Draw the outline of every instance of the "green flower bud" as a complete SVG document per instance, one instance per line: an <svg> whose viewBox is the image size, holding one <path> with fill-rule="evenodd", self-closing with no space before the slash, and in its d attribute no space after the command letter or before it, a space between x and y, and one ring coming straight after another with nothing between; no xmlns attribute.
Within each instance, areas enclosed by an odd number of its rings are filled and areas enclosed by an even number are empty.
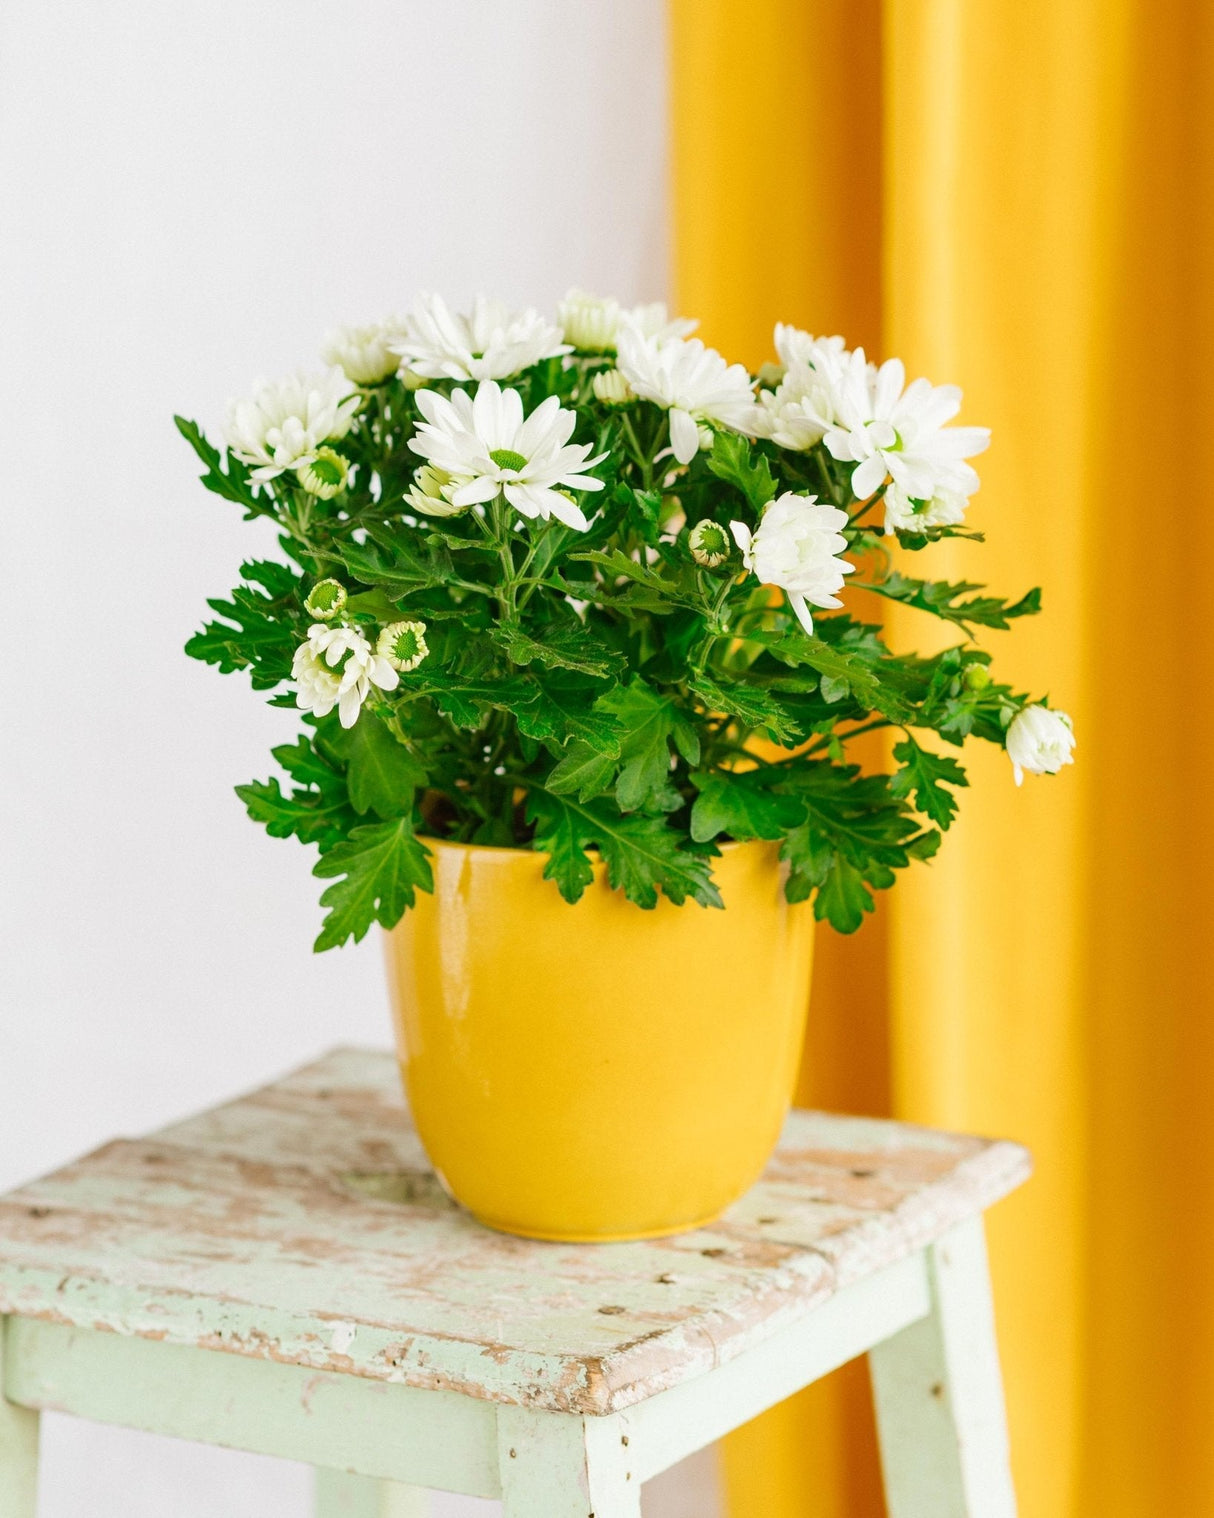
<svg viewBox="0 0 1214 1518"><path fill-rule="evenodd" d="M329 578L317 582L310 591L305 601L305 607L311 616L321 621L331 621L341 613L347 602L347 591L337 580Z"/></svg>
<svg viewBox="0 0 1214 1518"><path fill-rule="evenodd" d="M395 670L406 672L413 670L425 659L429 651L425 638L426 624L420 621L405 620L385 626L380 633L376 645L376 653Z"/></svg>
<svg viewBox="0 0 1214 1518"><path fill-rule="evenodd" d="M330 447L320 447L311 463L299 465L296 471L297 478L303 490L318 498L328 500L336 496L345 486L350 471L346 459Z"/></svg>
<svg viewBox="0 0 1214 1518"><path fill-rule="evenodd" d="M983 663L972 663L964 670L964 682L967 689L976 692L987 688L992 682L992 677L989 670Z"/></svg>
<svg viewBox="0 0 1214 1518"><path fill-rule="evenodd" d="M714 568L725 562L730 552L730 541L726 530L717 523L705 518L697 523L689 533L689 548L696 563L706 568Z"/></svg>
<svg viewBox="0 0 1214 1518"><path fill-rule="evenodd" d="M625 405L636 399L636 395L622 373L617 368L597 372L592 378L592 387L595 397L604 404L611 406L620 406Z"/></svg>

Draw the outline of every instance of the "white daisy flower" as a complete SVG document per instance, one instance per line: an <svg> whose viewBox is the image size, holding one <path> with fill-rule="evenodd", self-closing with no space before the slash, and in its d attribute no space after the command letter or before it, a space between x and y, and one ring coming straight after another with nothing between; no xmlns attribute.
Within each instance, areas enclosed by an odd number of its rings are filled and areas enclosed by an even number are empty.
<svg viewBox="0 0 1214 1518"><path fill-rule="evenodd" d="M824 376L806 363L798 362L790 367L774 391L761 390L752 421L753 430L760 436L769 438L783 448L798 451L808 450L820 442L834 420L833 402L829 385Z"/></svg>
<svg viewBox="0 0 1214 1518"><path fill-rule="evenodd" d="M397 317L381 323L347 326L329 331L321 349L321 356L327 364L339 366L354 383L363 386L373 386L381 384L394 375L401 364L399 356L389 345L402 337L403 325Z"/></svg>
<svg viewBox="0 0 1214 1518"><path fill-rule="evenodd" d="M843 604L834 593L843 587L845 574L853 572L855 566L836 556L848 544L839 531L848 521L847 513L808 496L786 491L767 506L754 534L745 524L734 520L729 526L747 567L764 583L784 589L789 603L807 632L814 633L809 605L833 609Z"/></svg>
<svg viewBox="0 0 1214 1518"><path fill-rule="evenodd" d="M657 302L626 309L613 297L597 297L579 289L570 289L558 308L557 317L566 341L581 353L610 353L615 351L621 323L629 323L645 336L661 339L687 336L699 324L693 320L670 318L665 303Z"/></svg>
<svg viewBox="0 0 1214 1518"><path fill-rule="evenodd" d="M899 531L917 533L926 528L957 525L963 521L969 498L960 492L939 487L929 499L914 499L899 486L891 485L882 499L885 509L884 529L887 536Z"/></svg>
<svg viewBox="0 0 1214 1518"><path fill-rule="evenodd" d="M307 641L297 647L292 666L292 675L298 686L297 706L321 718L337 707L343 728L353 727L372 684L382 690L394 690L400 682L397 672L383 656L374 650L359 628L315 623L309 629Z"/></svg>
<svg viewBox="0 0 1214 1518"><path fill-rule="evenodd" d="M672 453L680 464L690 463L704 441L698 422L717 422L748 434L753 432L755 399L749 374L741 364L729 365L721 355L698 340L647 338L628 323L620 329L618 367L635 393L668 410Z"/></svg>
<svg viewBox="0 0 1214 1518"><path fill-rule="evenodd" d="M252 478L261 481L272 479L291 469L312 464L323 444L342 439L349 430L361 400L343 371L335 365L322 375L299 374L274 382L262 382L251 399L230 402L226 427L226 442L234 455L252 468Z"/></svg>
<svg viewBox="0 0 1214 1518"><path fill-rule="evenodd" d="M1013 764L1015 783L1021 785L1026 772L1055 774L1065 765L1073 763L1072 751L1075 743L1072 720L1066 712L1035 705L1021 710L1009 725L1005 739L1006 751Z"/></svg>
<svg viewBox="0 0 1214 1518"><path fill-rule="evenodd" d="M413 482L405 497L406 503L421 514L433 517L446 517L458 515L469 508L451 503L451 493L460 482L444 471L429 465L424 465L414 471Z"/></svg>
<svg viewBox="0 0 1214 1518"><path fill-rule="evenodd" d="M512 313L503 303L478 296L469 315L452 313L439 295L420 297L391 346L413 374L433 379L444 378L460 381L510 378L546 358L570 352L559 329L533 309Z"/></svg>
<svg viewBox="0 0 1214 1518"><path fill-rule="evenodd" d="M589 458L590 445L569 443L576 421L575 413L561 408L558 397L549 396L525 419L520 393L489 380L480 383L474 399L467 391L455 389L449 401L434 391L418 391L417 404L424 418L409 446L451 477L451 485L442 492L457 509L489 501L501 493L517 512L531 519L553 517L582 532L590 525L580 508L560 487L583 491L603 489L603 481L582 472L600 462L605 455Z"/></svg>
<svg viewBox="0 0 1214 1518"><path fill-rule="evenodd" d="M934 386L922 378L906 386L903 362L892 358L872 372L861 348L845 356L832 383L837 423L825 433L824 444L834 459L855 462L851 483L856 499L867 499L888 477L910 498L929 501L940 488L969 495L978 488L978 475L965 460L989 445L989 428L944 426L959 411L963 392L956 386Z"/></svg>
<svg viewBox="0 0 1214 1518"><path fill-rule="evenodd" d="M847 353L843 336L816 337L805 331L789 324L777 323L774 329L774 345L782 363L789 369L802 364L815 367L824 359L840 362Z"/></svg>

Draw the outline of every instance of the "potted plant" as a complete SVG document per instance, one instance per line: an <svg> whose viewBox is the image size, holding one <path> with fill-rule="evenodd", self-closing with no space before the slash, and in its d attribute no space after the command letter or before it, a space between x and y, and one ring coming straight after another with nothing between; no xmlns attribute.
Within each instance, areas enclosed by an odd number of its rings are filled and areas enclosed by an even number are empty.
<svg viewBox="0 0 1214 1518"><path fill-rule="evenodd" d="M691 1227L716 1215L760 1173L787 1109L800 1044L815 916L850 934L900 869L934 854L967 778L952 752L972 737L1006 747L1018 780L1071 762L1068 717L997 682L974 635L1040 609L1036 589L1014 601L909 573L910 556L949 536L976 536L964 521L985 429L950 426L961 392L906 378L897 359L874 367L860 350L778 325L775 364L753 376L689 336L692 324L572 291L553 321L480 299L466 316L426 297L403 319L330 335L324 372L266 385L231 409L222 453L190 421L176 420L204 465L206 487L278 528L282 557L252 562L186 650L303 714L301 733L272 752L285 776L236 787L253 820L317 848L325 915L318 951L386 928L405 1083L422 1141L452 1193L492 1226L539 1237L631 1238ZM857 607L878 597L915 607L955 628L953 644L932 657L895 651ZM891 729L890 772L865 773L848 752L853 737Z"/></svg>

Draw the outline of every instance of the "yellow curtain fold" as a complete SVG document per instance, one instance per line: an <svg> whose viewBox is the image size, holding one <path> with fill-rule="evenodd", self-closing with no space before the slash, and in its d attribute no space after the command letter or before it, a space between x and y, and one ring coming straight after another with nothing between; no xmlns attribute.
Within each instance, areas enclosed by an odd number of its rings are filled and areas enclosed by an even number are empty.
<svg viewBox="0 0 1214 1518"><path fill-rule="evenodd" d="M705 339L755 366L769 355L775 318L832 333L965 390L964 420L994 429L971 519L988 543L940 545L916 563L936 575L984 580L1007 592L1044 584L1046 615L989 638L1001 673L1074 713L1080 738L1074 770L1015 789L1003 754L974 752L961 818L932 867L914 870L856 939L822 944L799 1100L1014 1136L1034 1147L1037 1177L991 1217L992 1258L1017 1481L1025 1518L1200 1518L1214 1511L1214 1187L1214 1123L1203 1095L1214 1058L1210 987L1199 946L1210 911L1212 705L1205 698L1213 585L1201 468L1214 414L1214 380L1205 359L1214 305L1214 8L1195 0L886 0L885 4L825 0L670 0L675 281L680 308L703 318ZM855 1366L737 1434L723 1448L731 1518L881 1515L866 1382ZM900 607L888 620L899 645L926 647L934 628Z"/></svg>

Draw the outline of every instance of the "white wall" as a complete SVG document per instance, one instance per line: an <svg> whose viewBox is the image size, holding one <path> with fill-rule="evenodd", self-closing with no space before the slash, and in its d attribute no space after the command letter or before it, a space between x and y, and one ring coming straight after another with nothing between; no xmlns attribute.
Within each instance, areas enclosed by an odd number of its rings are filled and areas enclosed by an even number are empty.
<svg viewBox="0 0 1214 1518"><path fill-rule="evenodd" d="M666 234L663 7L654 0L343 0L190 0L63 4L61 0L8 0L0 13L0 570L7 646L4 661L0 987L0 1185L11 1185L120 1133L134 1133L263 1080L337 1041L388 1042L378 943L313 958L318 886L308 873L311 851L268 838L245 819L232 784L269 772L268 747L293 733L293 718L180 653L209 596L229 590L242 557L268 547L267 537L197 485L195 461L170 424L178 410L217 430L225 400L259 376L310 362L328 325L382 315L429 287L462 301L478 289L549 307L572 282L638 299L665 293ZM303 1514L305 1476L294 1468L48 1419L42 1518Z"/></svg>

